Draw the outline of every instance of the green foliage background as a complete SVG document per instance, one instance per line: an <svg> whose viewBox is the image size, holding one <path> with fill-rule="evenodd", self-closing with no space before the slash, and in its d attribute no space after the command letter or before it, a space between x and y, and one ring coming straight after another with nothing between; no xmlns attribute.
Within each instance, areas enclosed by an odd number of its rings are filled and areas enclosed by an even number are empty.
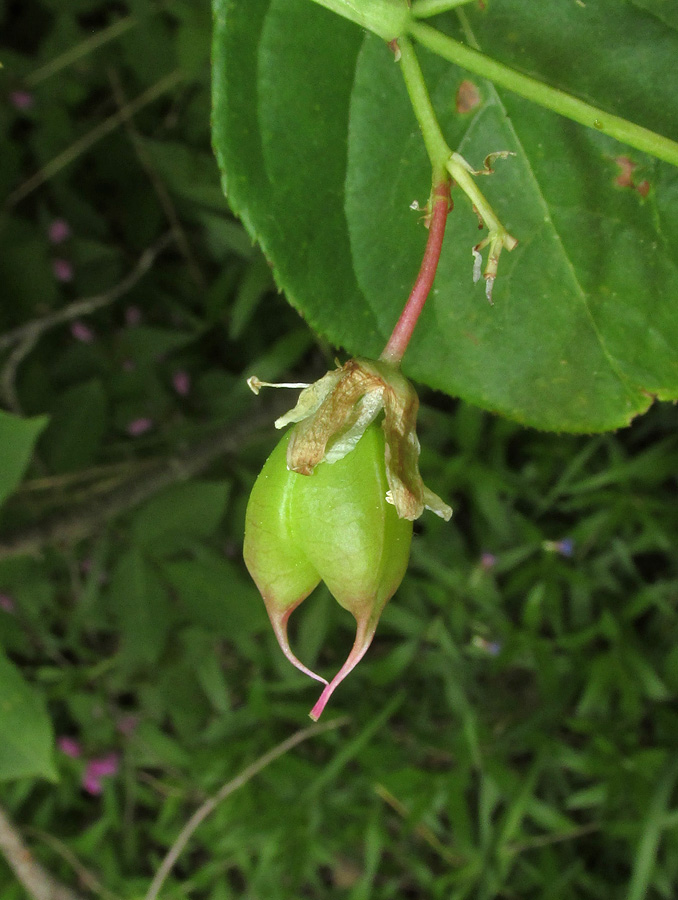
<svg viewBox="0 0 678 900"><path fill-rule="evenodd" d="M227 209L210 145L210 22L207 8L188 0L105 2L101 0L0 2L3 45L0 184L7 201L0 216L0 329L0 385L5 412L0 417L0 596L0 801L41 863L85 896L142 899L162 858L201 801L306 722L317 688L284 661L239 556L248 490L277 437L272 426L279 399L250 396L244 378L312 380L332 365L333 350L311 332L275 290L269 266ZM675 407L659 404L625 431L592 437L541 434L424 388L420 430L424 479L456 508L449 525L429 516L417 522L410 573L384 615L370 654L336 693L325 718L348 714L348 723L292 749L221 804L196 832L160 895L167 898L502 898L672 898L678 877L678 742L677 501L678 444ZM295 613L294 646L303 661L325 673L335 672L352 641L352 620L321 590ZM119 284L168 232L172 235L144 275L116 299L69 319L48 318ZM86 761L116 752L121 765L96 797L81 788ZM26 896L0 860L2 900ZM57 217L67 220L72 236L50 244L48 227ZM36 319L48 324L31 345L15 330ZM54 745L63 736L79 740L83 756L73 760ZM54 260L70 263L73 280L57 281ZM29 91L33 104L18 110L16 91Z"/></svg>

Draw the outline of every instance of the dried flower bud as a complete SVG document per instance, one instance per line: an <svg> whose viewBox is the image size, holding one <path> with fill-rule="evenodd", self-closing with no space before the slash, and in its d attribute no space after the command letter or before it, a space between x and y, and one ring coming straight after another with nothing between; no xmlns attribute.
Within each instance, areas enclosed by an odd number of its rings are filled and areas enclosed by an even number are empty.
<svg viewBox="0 0 678 900"><path fill-rule="evenodd" d="M334 689L362 658L371 643L382 610L399 586L408 563L413 521L427 507L448 520L452 510L424 486L418 471L419 445L415 431L418 402L415 391L391 363L352 360L304 389L295 408L276 422L277 427L296 422L271 454L253 488L247 511L244 548L245 563L262 595L279 644L288 659L302 671L327 685L310 715L317 720ZM304 666L290 650L286 626L293 610L307 597L322 579L339 604L353 614L357 624L356 639L348 658L331 683ZM374 422L383 410L382 428ZM262 384L254 379L257 391Z"/></svg>
<svg viewBox="0 0 678 900"><path fill-rule="evenodd" d="M382 424L385 440L385 461L389 490L388 501L394 504L400 517L412 520L419 518L426 507L447 521L451 517L452 509L425 486L419 473L418 462L420 447L416 432L418 397L412 386L395 365L386 362L352 358L343 366L326 374L323 378L303 390L295 407L274 423L278 429L292 422L297 423L288 449L287 464L292 471L308 475L322 459L333 463L351 451L367 428L383 410L384 416Z"/></svg>

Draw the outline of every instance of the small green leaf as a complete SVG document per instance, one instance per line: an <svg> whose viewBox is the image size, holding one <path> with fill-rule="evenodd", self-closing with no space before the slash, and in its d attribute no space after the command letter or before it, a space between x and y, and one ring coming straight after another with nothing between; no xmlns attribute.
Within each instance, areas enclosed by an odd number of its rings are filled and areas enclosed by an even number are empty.
<svg viewBox="0 0 678 900"><path fill-rule="evenodd" d="M156 169L173 192L180 197L205 208L225 211L227 208L219 187L218 171L210 154L202 150L195 150L180 142L160 141L144 137L141 145L151 158Z"/></svg>
<svg viewBox="0 0 678 900"><path fill-rule="evenodd" d="M135 763L140 766L189 768L191 762L190 757L179 741L175 740L163 732L153 723L149 721L141 722L135 733L135 739L132 752Z"/></svg>
<svg viewBox="0 0 678 900"><path fill-rule="evenodd" d="M678 777L678 760L671 754L658 778L642 829L641 835L637 848L626 900L644 900L648 895L656 869L656 862L663 829L663 818L669 809L671 797Z"/></svg>
<svg viewBox="0 0 678 900"><path fill-rule="evenodd" d="M43 777L53 781L57 779L53 758L54 739L51 722L48 716L43 698L33 687L28 684L14 664L0 650L0 758L0 781L28 777Z"/></svg>
<svg viewBox="0 0 678 900"><path fill-rule="evenodd" d="M36 440L47 425L49 419L44 416L27 419L21 418L0 410L0 505L14 491L20 482L28 466Z"/></svg>

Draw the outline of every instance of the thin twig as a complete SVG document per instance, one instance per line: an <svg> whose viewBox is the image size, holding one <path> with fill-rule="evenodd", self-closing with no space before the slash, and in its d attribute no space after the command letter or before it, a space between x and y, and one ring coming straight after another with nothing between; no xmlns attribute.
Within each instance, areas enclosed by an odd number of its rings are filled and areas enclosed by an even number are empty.
<svg viewBox="0 0 678 900"><path fill-rule="evenodd" d="M131 290L151 267L160 253L174 241L174 234L168 232L143 252L133 270L115 286L109 290L90 297L75 301L67 306L47 316L32 320L0 336L0 351L24 339L29 335L35 334L40 335L55 326L92 313L110 304Z"/></svg>
<svg viewBox="0 0 678 900"><path fill-rule="evenodd" d="M8 864L27 893L34 900L83 900L81 895L62 884L44 869L34 858L18 832L7 816L2 808L0 808L0 849Z"/></svg>
<svg viewBox="0 0 678 900"><path fill-rule="evenodd" d="M202 289L206 287L205 277L199 267L180 221L170 194L166 186L154 168L152 160L134 123L129 104L118 73L115 69L110 69L109 76L114 98L120 111L124 116L123 124L139 162L146 173L175 236L176 244L186 261L189 273L198 287Z"/></svg>
<svg viewBox="0 0 678 900"><path fill-rule="evenodd" d="M225 784L218 792L201 805L191 817L179 834L156 873L146 894L145 900L156 900L164 882L187 843L197 828L219 803L248 782L267 766L302 742L330 730L340 727L349 721L348 717L340 717L329 722L312 726L298 731L290 737L263 755L233 779Z"/></svg>
<svg viewBox="0 0 678 900"><path fill-rule="evenodd" d="M271 414L263 411L257 417L252 416L240 428L231 423L211 437L156 465L154 469L134 476L99 499L88 498L87 502L69 511L56 513L44 521L7 536L0 544L0 560L17 555L39 553L44 547L54 544L71 544L97 533L107 522L132 509L164 488L197 475L217 459L240 450L244 442L252 437L258 429L270 428Z"/></svg>
<svg viewBox="0 0 678 900"><path fill-rule="evenodd" d="M422 839L450 865L456 867L463 865L467 860L464 856L454 851L441 842L433 830L424 823L418 823L413 826L414 833ZM410 813L405 805L383 785L378 783L374 787L375 793L397 813L404 821L409 819Z"/></svg>
<svg viewBox="0 0 678 900"><path fill-rule="evenodd" d="M529 850L551 845L555 843L564 842L574 840L600 830L601 827L599 823L591 823L571 830L566 832L538 835L520 842L511 843L507 847L508 852L515 854L519 854Z"/></svg>
<svg viewBox="0 0 678 900"><path fill-rule="evenodd" d="M101 139L118 127L128 115L133 115L179 84L185 76L181 70L177 69L161 79L130 103L124 113L119 111L102 122L84 135L55 157L42 168L13 191L6 200L6 208L12 208L85 152Z"/></svg>
<svg viewBox="0 0 678 900"><path fill-rule="evenodd" d="M99 47L112 40L116 39L127 31L139 24L139 20L131 16L119 20L104 28L80 42L70 47L66 51L35 70L27 76L25 83L27 87L33 87L92 52Z"/></svg>
<svg viewBox="0 0 678 900"><path fill-rule="evenodd" d="M82 885L90 891L103 897L107 900L120 900L119 896L108 890L92 872L80 861L76 855L65 843L54 836L37 828L27 827L25 833L33 836L47 845L58 855L68 863L77 875Z"/></svg>
<svg viewBox="0 0 678 900"><path fill-rule="evenodd" d="M177 798L182 800L186 799L187 791L183 788L165 784L161 779L155 777L143 770L138 770L136 776L137 780L147 784L157 793L164 798Z"/></svg>
<svg viewBox="0 0 678 900"><path fill-rule="evenodd" d="M119 479L131 472L138 473L140 469L148 470L158 465L158 457L155 458L128 460L106 464L92 466L86 469L58 474L32 478L23 482L15 492L20 495L39 494L43 492L67 489L72 487L76 489L83 484L97 482L102 479Z"/></svg>
<svg viewBox="0 0 678 900"><path fill-rule="evenodd" d="M0 396L9 409L18 414L22 412L16 391L16 378L18 367L35 345L43 333L55 326L92 313L110 304L130 291L152 266L157 257L174 239L174 235L170 231L153 245L145 250L133 270L120 282L108 291L75 302L49 315L31 321L5 334L0 337L0 351L16 343L17 345L7 359L0 375Z"/></svg>
<svg viewBox="0 0 678 900"><path fill-rule="evenodd" d="M23 411L16 390L16 376L18 368L21 363L34 347L41 335L37 332L33 332L26 335L23 341L14 348L7 359L0 375L0 396L8 409L18 415L22 415Z"/></svg>

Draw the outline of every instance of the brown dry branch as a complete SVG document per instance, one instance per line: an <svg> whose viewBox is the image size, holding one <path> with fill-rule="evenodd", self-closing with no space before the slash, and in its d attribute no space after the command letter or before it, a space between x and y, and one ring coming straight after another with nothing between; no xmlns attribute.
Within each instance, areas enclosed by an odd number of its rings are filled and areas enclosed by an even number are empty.
<svg viewBox="0 0 678 900"><path fill-rule="evenodd" d="M7 198L6 207L11 209L88 150L97 142L120 126L127 117L134 114L177 86L184 78L184 73L177 69L158 81L129 104L124 113L119 111L100 123L56 156L41 169L16 188Z"/></svg>
<svg viewBox="0 0 678 900"><path fill-rule="evenodd" d="M237 776L222 786L218 792L202 804L191 817L179 834L157 871L143 900L156 900L164 882L187 843L197 828L217 806L221 802L249 781L270 764L302 742L325 732L342 726L348 722L349 718L345 716L320 725L314 725L298 731L260 757Z"/></svg>
<svg viewBox="0 0 678 900"><path fill-rule="evenodd" d="M185 232L182 226L170 193L154 166L151 158L135 125L119 74L115 69L110 69L108 74L114 98L121 114L124 115L123 124L133 149L141 166L146 173L174 235L177 247L185 259L190 276L197 286L204 290L206 286L206 280L192 251Z"/></svg>
<svg viewBox="0 0 678 900"><path fill-rule="evenodd" d="M32 320L0 336L0 351L15 346L4 364L0 379L0 396L9 409L20 415L21 409L15 389L16 374L19 366L44 333L56 326L93 313L100 309L109 305L129 292L151 268L159 254L174 241L174 233L168 232L155 243L144 251L132 271L116 285L107 291L90 297L78 300L46 316Z"/></svg>
<svg viewBox="0 0 678 900"><path fill-rule="evenodd" d="M229 423L212 436L186 448L174 456L160 462L152 469L146 468L103 496L89 497L87 501L66 512L56 513L45 520L0 539L0 560L19 555L36 554L49 545L70 545L99 532L103 526L118 516L129 511L161 490L199 474L220 457L241 451L244 443L254 438L258 430L264 431L270 428L271 415L269 411L248 419L246 423L238 425Z"/></svg>
<svg viewBox="0 0 678 900"><path fill-rule="evenodd" d="M58 56L31 72L26 79L26 86L32 88L66 68L79 61L105 44L118 38L131 29L137 26L141 21L137 18L129 16L114 22L107 27L95 32L82 41L70 47Z"/></svg>
<svg viewBox="0 0 678 900"><path fill-rule="evenodd" d="M83 900L82 896L57 880L36 861L17 830L0 806L0 849L8 864L27 893L34 900Z"/></svg>

